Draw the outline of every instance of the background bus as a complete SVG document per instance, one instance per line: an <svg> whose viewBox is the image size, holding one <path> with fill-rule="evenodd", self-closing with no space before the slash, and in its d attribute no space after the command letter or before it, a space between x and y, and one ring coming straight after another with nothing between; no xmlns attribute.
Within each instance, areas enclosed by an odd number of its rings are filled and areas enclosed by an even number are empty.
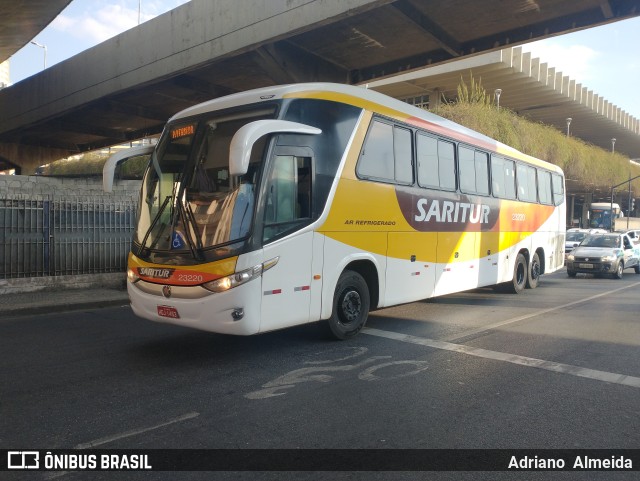
<svg viewBox="0 0 640 481"><path fill-rule="evenodd" d="M608 202L599 202L597 203L591 203L589 209L589 226L592 228L603 228L611 231L615 229L615 220L621 216L621 210L619 204L615 203L612 204ZM614 221L612 228L611 217L612 206L613 207Z"/></svg>
<svg viewBox="0 0 640 481"><path fill-rule="evenodd" d="M216 332L247 335L325 319L333 335L342 339L356 335L365 324L369 310L484 286L502 285L514 292L536 287L540 275L563 267L566 213L563 170L431 113L364 88L332 84L297 84L238 93L189 108L170 119L154 151L143 180L137 224L128 265L128 290L134 312L142 317Z"/></svg>

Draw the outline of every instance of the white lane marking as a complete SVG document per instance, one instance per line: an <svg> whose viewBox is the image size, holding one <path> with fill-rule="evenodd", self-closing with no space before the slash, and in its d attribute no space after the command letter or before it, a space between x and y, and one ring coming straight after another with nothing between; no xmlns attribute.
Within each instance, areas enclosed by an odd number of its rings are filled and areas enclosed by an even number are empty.
<svg viewBox="0 0 640 481"><path fill-rule="evenodd" d="M118 434L97 439L86 443L82 443L75 446L74 449L85 449L92 448L125 438L133 436L154 430L173 424L198 417L200 413L196 412L191 412L156 425L149 427L126 431Z"/></svg>
<svg viewBox="0 0 640 481"><path fill-rule="evenodd" d="M519 365L541 369L606 382L640 388L640 378L621 374L602 371L528 357L478 348L459 344L402 334L373 328L365 328L362 332L366 334L443 350L451 351L478 357L512 363Z"/></svg>
<svg viewBox="0 0 640 481"><path fill-rule="evenodd" d="M442 338L443 341L454 342L476 334L478 334L506 325L524 320L542 315L596 299L601 297L610 295L620 291L635 287L640 285L640 281L632 284L585 298L581 299L565 304L547 309L537 310L535 312L484 326L479 328L469 330Z"/></svg>

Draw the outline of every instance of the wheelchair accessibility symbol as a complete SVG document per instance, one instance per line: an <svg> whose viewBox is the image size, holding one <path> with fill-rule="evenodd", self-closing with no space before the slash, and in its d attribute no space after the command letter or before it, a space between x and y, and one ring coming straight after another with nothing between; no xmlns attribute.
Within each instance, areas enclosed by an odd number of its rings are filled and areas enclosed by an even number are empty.
<svg viewBox="0 0 640 481"><path fill-rule="evenodd" d="M180 249L184 248L185 244L183 237L179 232L175 231L174 231L172 235L172 239L171 248L174 249Z"/></svg>

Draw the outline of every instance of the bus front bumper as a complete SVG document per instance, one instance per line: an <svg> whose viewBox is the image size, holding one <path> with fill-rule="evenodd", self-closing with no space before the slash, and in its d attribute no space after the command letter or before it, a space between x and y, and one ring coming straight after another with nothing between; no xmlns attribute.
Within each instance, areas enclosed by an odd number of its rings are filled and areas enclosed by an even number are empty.
<svg viewBox="0 0 640 481"><path fill-rule="evenodd" d="M239 335L251 335L260 332L261 284L259 278L252 281L224 292L212 293L199 286L188 287L166 286L139 281L135 283L127 282L127 288L132 310L138 316L149 320L183 326L216 333Z"/></svg>

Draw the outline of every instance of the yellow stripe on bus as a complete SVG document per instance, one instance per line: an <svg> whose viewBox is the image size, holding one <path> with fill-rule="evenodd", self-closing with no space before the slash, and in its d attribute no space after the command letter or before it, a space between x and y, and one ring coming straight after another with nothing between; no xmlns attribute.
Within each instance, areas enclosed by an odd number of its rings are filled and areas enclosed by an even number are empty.
<svg viewBox="0 0 640 481"><path fill-rule="evenodd" d="M176 285L198 285L233 274L235 272L238 256L236 256L209 263L196 265L175 265L148 263L140 259L131 252L128 259L128 268L133 270L137 276L144 280L154 283Z"/></svg>

